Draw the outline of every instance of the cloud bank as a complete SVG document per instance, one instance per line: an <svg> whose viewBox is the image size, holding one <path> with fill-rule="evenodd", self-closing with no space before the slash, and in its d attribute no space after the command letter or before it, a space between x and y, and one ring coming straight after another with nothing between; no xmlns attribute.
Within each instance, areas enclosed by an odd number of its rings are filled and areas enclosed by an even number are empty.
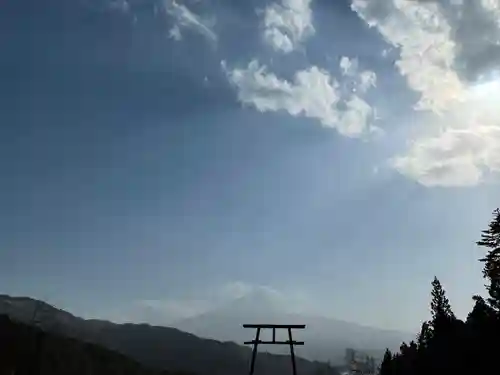
<svg viewBox="0 0 500 375"><path fill-rule="evenodd" d="M487 176L499 172L500 136L500 113L496 105L500 100L500 78L500 0L351 0L351 9L390 45L381 51L387 64L395 56L394 66L401 76L405 78L408 88L418 94L418 99L407 113L407 119L419 123L419 128L411 130L406 149L391 158L388 163L396 172L425 186L474 186L485 181ZM278 111L315 120L324 127L335 129L339 134L349 137L361 137L380 129L374 126L377 116L369 92L376 88L378 76L373 70L360 70L358 60L342 56L339 62L340 74L336 76L326 69L312 63L296 72L290 80L283 78L256 57L245 66L223 63L223 71L241 103L263 112ZM274 52L285 55L302 48L315 33L311 0L283 0L269 4L260 10L262 39ZM160 0L165 14L175 21L169 32L169 37L177 41L183 40L183 30L192 30L214 43L218 40L212 24L195 13L185 5L174 0ZM128 0L110 0L110 7L120 12L129 12L130 6Z"/></svg>
<svg viewBox="0 0 500 375"><path fill-rule="evenodd" d="M380 33L387 42L401 52L395 66L406 79L409 87L421 96L415 106L416 111L428 111L432 116L421 116L425 121L419 138L412 140L406 153L392 158L391 165L400 173L427 186L471 186L482 182L486 172L499 172L498 157L500 153L500 112L495 104L500 98L500 87L495 82L496 76L493 67L498 67L500 62L500 0L463 1L457 0L416 1L412 0L352 0L352 8L359 16Z"/></svg>

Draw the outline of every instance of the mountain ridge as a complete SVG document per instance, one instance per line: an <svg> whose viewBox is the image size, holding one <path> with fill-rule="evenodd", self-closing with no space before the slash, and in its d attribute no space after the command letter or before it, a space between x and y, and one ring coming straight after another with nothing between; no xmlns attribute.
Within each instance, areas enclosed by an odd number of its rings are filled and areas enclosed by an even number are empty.
<svg viewBox="0 0 500 375"><path fill-rule="evenodd" d="M6 295L0 295L0 314L4 314L13 319L36 326L47 332L59 334L102 346L127 356L147 366L175 372L188 372L200 375L231 375L247 372L251 349L232 342L225 342L204 338L170 327L153 326L146 323L137 324L133 323L119 324L95 319L87 320L55 307L45 302L28 297L13 297ZM290 372L290 357L264 353L259 353L256 365L256 372L265 375L284 375ZM310 375L321 373L327 375L338 375L338 369L327 364L304 359L297 356L297 366L301 374Z"/></svg>

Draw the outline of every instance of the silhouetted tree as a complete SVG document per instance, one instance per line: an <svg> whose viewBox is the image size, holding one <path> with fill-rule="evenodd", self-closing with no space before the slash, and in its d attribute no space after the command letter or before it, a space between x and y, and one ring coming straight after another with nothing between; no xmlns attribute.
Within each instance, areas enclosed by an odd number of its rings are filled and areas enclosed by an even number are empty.
<svg viewBox="0 0 500 375"><path fill-rule="evenodd" d="M417 336L417 340L418 348L421 351L428 347L427 346L432 337L432 331L427 320L422 323L420 334Z"/></svg>
<svg viewBox="0 0 500 375"><path fill-rule="evenodd" d="M382 375L391 375L395 374L392 370L393 365L392 360L393 362L393 357L391 351L388 349L386 349L383 359L380 366L379 374Z"/></svg>
<svg viewBox="0 0 500 375"><path fill-rule="evenodd" d="M498 208L493 211L493 218L486 230L482 231L481 240L477 242L477 245L490 249L487 253L485 257L479 260L484 263L483 274L485 278L489 281L489 285L487 285L487 289L490 296L488 299L488 303L498 312L500 312L500 211Z"/></svg>
<svg viewBox="0 0 500 375"><path fill-rule="evenodd" d="M449 301L443 288L439 280L435 276L432 282L432 286L433 288L431 293L432 297L431 304L432 321L431 326L435 329L435 323L441 319L451 320L456 318L451 308Z"/></svg>
<svg viewBox="0 0 500 375"><path fill-rule="evenodd" d="M495 310L485 301L483 297L477 295L472 297L475 302L472 311L468 314L466 322L473 328L477 330L484 330L488 325L491 319L495 317Z"/></svg>
<svg viewBox="0 0 500 375"><path fill-rule="evenodd" d="M465 369L474 373L498 373L499 367L496 359L500 350L500 342L498 338L500 334L500 209L493 211L493 218L487 230L482 231L481 240L476 243L489 249L485 257L479 260L484 263L483 276L488 280L487 289L490 298L486 300L480 296L473 296L474 305L465 322L458 319L453 312L443 287L436 276L432 282L431 319L423 323L416 343L402 344L398 353L391 353L387 351L380 369L380 375L432 375L455 374Z"/></svg>

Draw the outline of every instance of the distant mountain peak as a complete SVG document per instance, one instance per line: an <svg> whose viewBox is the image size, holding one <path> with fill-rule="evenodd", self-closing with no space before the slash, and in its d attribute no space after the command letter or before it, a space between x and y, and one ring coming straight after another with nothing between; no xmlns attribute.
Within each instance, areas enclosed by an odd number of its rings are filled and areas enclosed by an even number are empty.
<svg viewBox="0 0 500 375"><path fill-rule="evenodd" d="M261 311L271 313L283 313L286 309L285 299L278 293L266 288L262 287L254 290L236 299L221 307L219 310L224 310L228 309L232 311L238 310L242 312L247 311Z"/></svg>

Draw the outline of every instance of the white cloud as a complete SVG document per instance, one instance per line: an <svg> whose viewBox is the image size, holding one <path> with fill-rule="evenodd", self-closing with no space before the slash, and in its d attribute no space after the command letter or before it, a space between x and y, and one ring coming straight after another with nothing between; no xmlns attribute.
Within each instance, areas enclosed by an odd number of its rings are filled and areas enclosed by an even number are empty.
<svg viewBox="0 0 500 375"><path fill-rule="evenodd" d="M238 90L238 98L241 103L251 105L261 112L283 110L294 116L302 116L319 120L322 125L326 127L335 128L340 134L351 137L361 136L372 128L370 122L374 114L373 108L356 94L350 93L345 97L341 91L338 81L327 72L315 66L296 72L292 82L279 78L273 73L268 71L266 66L262 66L254 59L243 69L235 69L229 70L223 62L223 67L230 82Z"/></svg>
<svg viewBox="0 0 500 375"><path fill-rule="evenodd" d="M312 21L312 12L310 6L311 0L282 0L281 4L274 3L266 7L263 13L263 38L274 50L285 53L289 53L299 47L301 43L314 34L315 30Z"/></svg>
<svg viewBox="0 0 500 375"><path fill-rule="evenodd" d="M257 286L250 284L238 281L230 282L223 285L215 291L215 299L235 299L240 298L254 291Z"/></svg>
<svg viewBox="0 0 500 375"><path fill-rule="evenodd" d="M400 155L391 160L391 165L401 173L427 186L469 186L477 184L484 180L484 171L499 172L500 138L500 112L496 104L500 99L500 86L495 86L495 76L492 68L500 64L500 0L467 1L457 0L352 0L352 8L371 26L376 28L386 41L401 52L395 66L407 80L409 87L421 95L414 109L428 111L432 116L417 115L425 122L417 139L412 140L406 154ZM485 77L491 82L489 89L484 85L478 85L478 80Z"/></svg>
<svg viewBox="0 0 500 375"><path fill-rule="evenodd" d="M438 112L446 110L447 106L462 95L463 89L462 84L457 74L452 68L454 61L456 45L451 38L451 28L444 16L440 13L436 4L431 2L420 3L413 0L353 0L352 7L370 26L376 27L383 37L395 47L400 48L400 58L396 63L399 70L407 79L410 87L420 93L421 97L417 105L416 109L427 109Z"/></svg>
<svg viewBox="0 0 500 375"><path fill-rule="evenodd" d="M178 25L174 25L170 30L169 33L169 37L174 40L179 41L182 39L182 35L180 31L180 29Z"/></svg>
<svg viewBox="0 0 500 375"><path fill-rule="evenodd" d="M483 175L485 171L500 172L500 111L497 104L500 99L500 83L491 83L476 86L470 90L465 100L456 104L446 115L436 118L434 123L430 123L427 127L427 132L413 142L405 155L398 156L391 161L392 165L403 174L415 179L427 186L473 186L483 181Z"/></svg>
<svg viewBox="0 0 500 375"><path fill-rule="evenodd" d="M342 75L347 76L351 76L355 75L358 68L358 60L356 59L350 59L349 57L343 56L342 56L340 60L340 64L339 64L341 69Z"/></svg>
<svg viewBox="0 0 500 375"><path fill-rule="evenodd" d="M163 0L163 7L166 13L175 19L176 24L170 31L170 36L177 40L180 40L180 28L184 28L191 29L206 37L209 41L216 42L217 40L217 36L207 21L204 20L199 16L195 14L184 5L175 3L175 0Z"/></svg>
<svg viewBox="0 0 500 375"><path fill-rule="evenodd" d="M377 78L376 74L372 71L364 71L359 74L359 83L358 87L359 89L362 93L366 93L370 88L375 87L377 82Z"/></svg>
<svg viewBox="0 0 500 375"><path fill-rule="evenodd" d="M365 94L371 87L376 87L377 79L375 72L366 70L359 72L359 63L358 59L354 58L352 59L346 56L342 56L339 64L341 71L342 76L345 77L344 80L345 85L350 87L350 92L359 92Z"/></svg>
<svg viewBox="0 0 500 375"><path fill-rule="evenodd" d="M421 139L415 141L407 154L393 160L394 167L402 173L417 180L425 186L474 186L481 182L484 169L488 166L490 170L500 171L500 132L498 128L487 127L475 129L474 133L470 129L460 130L450 128L435 136Z"/></svg>

